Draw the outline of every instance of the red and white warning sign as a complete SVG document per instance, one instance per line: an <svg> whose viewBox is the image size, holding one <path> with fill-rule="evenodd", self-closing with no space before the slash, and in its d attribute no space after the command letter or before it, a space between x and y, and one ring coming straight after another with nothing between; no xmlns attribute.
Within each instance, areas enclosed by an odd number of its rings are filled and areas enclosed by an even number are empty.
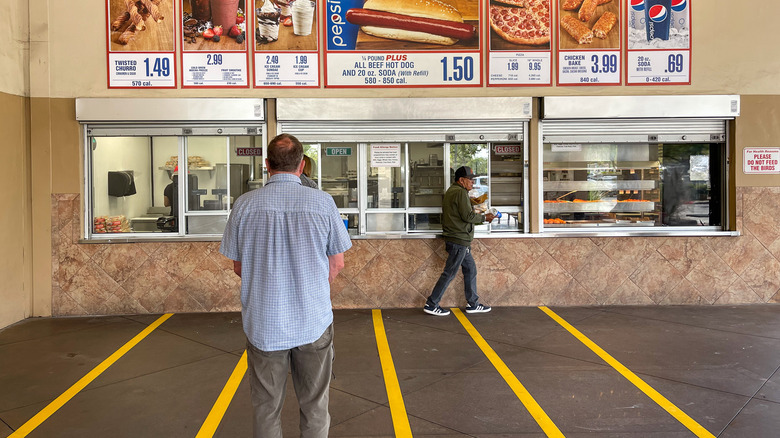
<svg viewBox="0 0 780 438"><path fill-rule="evenodd" d="M780 174L780 148L744 148L744 173L757 174Z"/></svg>

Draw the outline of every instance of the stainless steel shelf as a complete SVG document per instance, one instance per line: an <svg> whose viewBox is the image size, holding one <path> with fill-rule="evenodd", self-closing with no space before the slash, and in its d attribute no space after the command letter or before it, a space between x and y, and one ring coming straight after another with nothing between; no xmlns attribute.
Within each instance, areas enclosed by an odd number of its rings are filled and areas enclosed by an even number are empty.
<svg viewBox="0 0 780 438"><path fill-rule="evenodd" d="M613 162L612 165L595 165L601 163L595 162L583 162L572 161L568 162L543 162L543 170L619 170L642 169L649 169L658 168L660 164L659 161L627 161Z"/></svg>
<svg viewBox="0 0 780 438"><path fill-rule="evenodd" d="M547 181L543 182L543 190L548 192L551 191L600 191L623 190L652 190L656 188L656 181L652 180L633 180L629 181Z"/></svg>
<svg viewBox="0 0 780 438"><path fill-rule="evenodd" d="M596 201L598 202L544 203L544 213L567 213L590 212L598 213L621 212L650 212L655 210L655 203L649 201L639 202Z"/></svg>
<svg viewBox="0 0 780 438"><path fill-rule="evenodd" d="M544 224L544 228L562 228L585 227L652 227L656 225L653 221L640 221L634 222L628 221L606 222L582 221L572 221L565 224Z"/></svg>

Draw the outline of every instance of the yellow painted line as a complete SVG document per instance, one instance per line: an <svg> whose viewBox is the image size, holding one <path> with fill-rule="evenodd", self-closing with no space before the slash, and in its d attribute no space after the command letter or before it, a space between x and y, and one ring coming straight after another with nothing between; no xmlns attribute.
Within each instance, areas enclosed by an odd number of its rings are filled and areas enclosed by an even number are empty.
<svg viewBox="0 0 780 438"><path fill-rule="evenodd" d="M116 351L110 356L98 365L68 389L9 436L9 438L18 438L26 436L52 415L66 403L100 375L131 349L174 314L169 313L163 315Z"/></svg>
<svg viewBox="0 0 780 438"><path fill-rule="evenodd" d="M396 372L394 367L380 309L373 309L372 312L375 335L389 403L390 407L393 424L396 437L401 438L413 437L412 433Z"/></svg>
<svg viewBox="0 0 780 438"><path fill-rule="evenodd" d="M208 438L213 437L226 411L234 396L237 389L247 370L247 353L245 349L242 355L214 405L195 438Z"/></svg>
<svg viewBox="0 0 780 438"><path fill-rule="evenodd" d="M715 438L712 434L681 410L648 384L579 331L566 321L550 309L545 306L540 306L539 308L584 344L638 388L692 432L699 437Z"/></svg>
<svg viewBox="0 0 780 438"><path fill-rule="evenodd" d="M548 437L565 437L562 433L541 407L506 365L489 345L465 316L460 309L454 308L452 310L455 315L475 342L513 391Z"/></svg>

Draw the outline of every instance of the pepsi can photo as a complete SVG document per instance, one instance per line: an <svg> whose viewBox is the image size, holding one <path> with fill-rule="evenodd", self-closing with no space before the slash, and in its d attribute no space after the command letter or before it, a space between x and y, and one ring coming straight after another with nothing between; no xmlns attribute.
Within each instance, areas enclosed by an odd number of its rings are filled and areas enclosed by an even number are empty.
<svg viewBox="0 0 780 438"><path fill-rule="evenodd" d="M629 0L629 27L635 29L640 30L644 30L646 26L645 23L645 0Z"/></svg>
<svg viewBox="0 0 780 438"><path fill-rule="evenodd" d="M689 26L688 25L689 15L688 0L671 0L671 27L679 31L688 30Z"/></svg>
<svg viewBox="0 0 780 438"><path fill-rule="evenodd" d="M658 38L664 40L669 40L671 21L671 6L672 0L645 0L645 12L647 36L648 41Z"/></svg>

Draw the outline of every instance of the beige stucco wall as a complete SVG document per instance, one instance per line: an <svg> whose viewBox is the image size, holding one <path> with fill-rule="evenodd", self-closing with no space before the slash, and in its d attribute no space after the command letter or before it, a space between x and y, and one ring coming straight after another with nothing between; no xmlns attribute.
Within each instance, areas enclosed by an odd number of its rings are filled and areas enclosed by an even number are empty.
<svg viewBox="0 0 780 438"><path fill-rule="evenodd" d="M28 0L3 0L0 4L0 53L0 92L22 96L28 95L28 71L29 61L28 20Z"/></svg>
<svg viewBox="0 0 780 438"><path fill-rule="evenodd" d="M736 186L765 187L780 187L780 174L768 175L747 174L743 173L744 148L780 148L780 96L767 96L743 96L741 100L742 109L741 114L736 123L735 138L737 139L735 151Z"/></svg>
<svg viewBox="0 0 780 438"><path fill-rule="evenodd" d="M3 158L5 164L0 176L0 202L0 280L0 328L29 316L31 312L31 234L30 211L29 170L28 106L30 100L23 96L4 93L0 92L0 130L3 134L3 140L0 144L0 154Z"/></svg>
<svg viewBox="0 0 780 438"><path fill-rule="evenodd" d="M6 165L0 175L0 204L2 208L0 215L0 283L0 328L31 315L31 244L29 162L29 97L28 68L29 64L28 5L26 0L6 0L0 3L0 92L0 131L3 135L3 140L0 144L0 153Z"/></svg>

